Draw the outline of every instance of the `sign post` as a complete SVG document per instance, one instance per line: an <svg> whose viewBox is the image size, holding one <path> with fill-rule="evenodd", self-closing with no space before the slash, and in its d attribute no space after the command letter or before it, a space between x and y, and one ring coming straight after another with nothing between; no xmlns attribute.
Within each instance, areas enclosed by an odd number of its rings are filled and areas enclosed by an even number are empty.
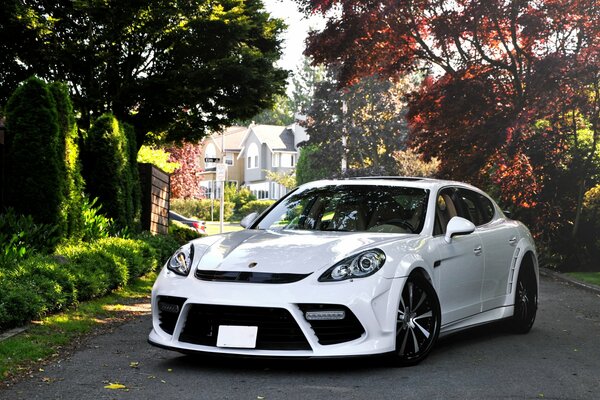
<svg viewBox="0 0 600 400"><path fill-rule="evenodd" d="M216 166L216 181L221 183L220 184L221 189L220 192L220 233L223 233L224 217L224 195L226 176L227 169L227 165L223 163L217 163Z"/></svg>

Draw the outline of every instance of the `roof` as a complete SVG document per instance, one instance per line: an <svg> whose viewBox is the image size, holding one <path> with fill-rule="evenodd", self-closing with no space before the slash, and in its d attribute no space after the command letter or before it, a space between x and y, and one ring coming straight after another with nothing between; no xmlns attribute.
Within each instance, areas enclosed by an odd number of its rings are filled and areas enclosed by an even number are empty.
<svg viewBox="0 0 600 400"><path fill-rule="evenodd" d="M242 142L248 130L248 128L240 126L234 126L226 128L222 133L213 135L212 139L215 145L221 150L222 140L224 137L224 143L225 151L240 151L242 147Z"/></svg>
<svg viewBox="0 0 600 400"><path fill-rule="evenodd" d="M296 151L294 143L294 135L292 130L286 127L273 125L252 125L249 129L253 131L261 143L265 144L273 151L288 151L292 152Z"/></svg>
<svg viewBox="0 0 600 400"><path fill-rule="evenodd" d="M326 185L362 185L377 186L381 185L388 186L397 186L414 187L435 190L445 186L460 186L481 192L481 190L473 186L466 183L455 181L431 178L407 177L374 176L372 177L362 177L346 179L328 180L323 180L307 183L301 186L312 187L318 187Z"/></svg>

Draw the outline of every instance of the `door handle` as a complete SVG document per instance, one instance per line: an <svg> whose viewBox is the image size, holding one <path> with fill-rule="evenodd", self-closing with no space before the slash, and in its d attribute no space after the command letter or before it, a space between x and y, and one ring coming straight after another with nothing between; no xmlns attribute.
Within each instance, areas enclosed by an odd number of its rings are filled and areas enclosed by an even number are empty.
<svg viewBox="0 0 600 400"><path fill-rule="evenodd" d="M480 246L477 247L473 250L476 256L477 255L481 255L482 251L482 247Z"/></svg>
<svg viewBox="0 0 600 400"><path fill-rule="evenodd" d="M517 242L517 238L515 237L513 237L508 241L511 246L514 246Z"/></svg>

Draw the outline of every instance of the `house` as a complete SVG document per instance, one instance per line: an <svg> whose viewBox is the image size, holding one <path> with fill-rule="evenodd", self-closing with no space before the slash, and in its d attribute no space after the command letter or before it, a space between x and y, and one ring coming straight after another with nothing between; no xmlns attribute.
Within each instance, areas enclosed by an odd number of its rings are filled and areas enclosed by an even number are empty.
<svg viewBox="0 0 600 400"><path fill-rule="evenodd" d="M263 125L252 124L248 127L231 127L227 129L220 135L214 135L205 139L204 156L201 161L221 158L223 147L227 166L227 181L249 188L258 199L278 199L289 191L280 184L267 180L267 171L279 173L288 173L294 171L298 157L298 144L308 139L305 129L295 123L289 126ZM205 180L200 183L204 187L208 198L213 192L218 198L218 186L215 182L216 172L216 164L212 162L205 162Z"/></svg>
<svg viewBox="0 0 600 400"><path fill-rule="evenodd" d="M200 184L204 189L206 197L209 198L214 194L215 199L220 196L220 186L215 182L216 178L216 164L223 161L221 159L225 152L224 160L227 165L227 181L233 183L237 186L241 185L244 180L244 167L243 163L238 161L238 157L242 147L242 142L249 128L240 126L233 126L224 130L222 133L211 135L204 139L203 154L200 160L200 166L204 171L204 176ZM217 162L210 161L205 160L218 159Z"/></svg>

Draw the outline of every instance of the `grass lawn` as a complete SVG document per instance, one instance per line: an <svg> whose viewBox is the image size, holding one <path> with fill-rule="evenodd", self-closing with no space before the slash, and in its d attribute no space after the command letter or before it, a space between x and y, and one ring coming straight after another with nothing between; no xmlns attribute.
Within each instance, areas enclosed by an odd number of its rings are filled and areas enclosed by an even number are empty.
<svg viewBox="0 0 600 400"><path fill-rule="evenodd" d="M102 331L102 327L112 323L124 322L134 316L150 312L150 294L152 286L156 277L156 273L150 273L144 277L136 279L130 285L102 298L82 303L75 309L58 314L52 315L32 323L26 331L10 338L0 342L0 383L10 380L10 378L23 375L34 369L42 370L43 361L57 357L68 349L74 348L82 335L97 331Z"/></svg>
<svg viewBox="0 0 600 400"><path fill-rule="evenodd" d="M567 275L575 279L591 284L595 285L600 286L600 272L570 272L572 273L567 273Z"/></svg>
<svg viewBox="0 0 600 400"><path fill-rule="evenodd" d="M220 233L220 226L219 222L212 222L206 221L206 231L207 235L212 235ZM223 228L223 233L235 232L237 231L245 229L238 224L240 223L233 223L225 222Z"/></svg>

